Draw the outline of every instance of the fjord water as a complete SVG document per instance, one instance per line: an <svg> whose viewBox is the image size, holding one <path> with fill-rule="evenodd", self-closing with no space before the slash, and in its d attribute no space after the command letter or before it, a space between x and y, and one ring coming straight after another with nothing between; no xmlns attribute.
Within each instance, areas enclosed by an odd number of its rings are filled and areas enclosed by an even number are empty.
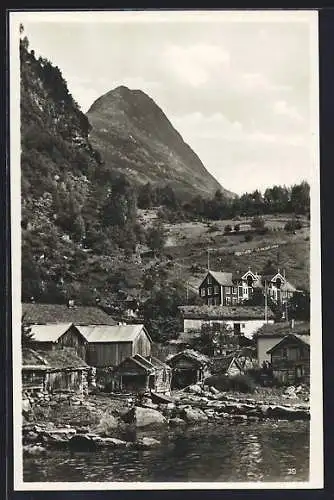
<svg viewBox="0 0 334 500"><path fill-rule="evenodd" d="M309 472L309 422L265 422L256 424L213 424L165 432L143 432L139 434L155 437L161 441L161 445L147 450L137 450L129 448L90 452L50 451L40 456L24 456L24 482L31 482L108 482L112 481L183 482L198 481L202 482L307 481Z"/></svg>

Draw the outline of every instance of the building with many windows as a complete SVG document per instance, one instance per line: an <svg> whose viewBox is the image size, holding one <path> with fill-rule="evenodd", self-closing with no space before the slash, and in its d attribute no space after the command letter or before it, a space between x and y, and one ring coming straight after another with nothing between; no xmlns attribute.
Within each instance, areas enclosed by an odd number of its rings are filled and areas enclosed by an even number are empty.
<svg viewBox="0 0 334 500"><path fill-rule="evenodd" d="M227 306L240 304L252 298L255 289L259 290L265 295L275 302L281 304L285 304L293 294L297 291L295 287L288 282L285 277L285 273L281 274L279 271L273 276L267 276L261 275L249 269L242 275L234 275L229 272L220 272L209 270L199 286L199 295L208 306L213 306L220 305Z"/></svg>

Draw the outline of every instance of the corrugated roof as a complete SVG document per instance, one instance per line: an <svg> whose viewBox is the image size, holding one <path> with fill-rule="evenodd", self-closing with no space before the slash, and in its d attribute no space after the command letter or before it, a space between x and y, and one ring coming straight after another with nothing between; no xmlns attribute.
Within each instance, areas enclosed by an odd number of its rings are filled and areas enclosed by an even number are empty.
<svg viewBox="0 0 334 500"><path fill-rule="evenodd" d="M265 324L259 329L255 335L257 337L274 337L272 336L283 337L290 333L300 335L310 335L310 323L303 321L295 321L293 326L288 322L281 322L270 324Z"/></svg>
<svg viewBox="0 0 334 500"><path fill-rule="evenodd" d="M130 342L134 341L141 331L145 329L146 334L148 335L145 328L143 324L133 324L131 325L118 325L114 326L102 325L82 326L78 326L78 329L82 335L86 338L89 343L102 342Z"/></svg>
<svg viewBox="0 0 334 500"><path fill-rule="evenodd" d="M67 332L72 325L72 323L59 323L55 324L35 325L31 325L31 333L33 336L32 341L43 342L56 342L63 334Z"/></svg>
<svg viewBox="0 0 334 500"><path fill-rule="evenodd" d="M76 325L115 325L116 323L114 319L100 308L92 306L79 306L69 307L64 304L51 304L29 303L22 303L22 312L25 322L29 324L63 323L73 323Z"/></svg>
<svg viewBox="0 0 334 500"><path fill-rule="evenodd" d="M263 306L245 306L241 305L233 306L212 306L203 305L199 306L180 306L179 309L183 315L184 318L191 319L208 319L212 320L217 319L233 319L237 320L248 319L264 319L265 315L265 311ZM274 313L268 308L268 319L274 319L275 317Z"/></svg>

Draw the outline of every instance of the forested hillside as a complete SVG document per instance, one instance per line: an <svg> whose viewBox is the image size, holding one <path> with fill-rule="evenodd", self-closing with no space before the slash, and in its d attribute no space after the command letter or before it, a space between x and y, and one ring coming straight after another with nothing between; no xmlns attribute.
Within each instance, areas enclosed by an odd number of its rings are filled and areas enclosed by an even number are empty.
<svg viewBox="0 0 334 500"><path fill-rule="evenodd" d="M125 255L133 253L136 244L141 238L140 229L136 223L136 199L134 189L124 177L109 170L102 160L98 152L93 149L88 139L90 127L87 117L83 114L69 92L60 70L45 58L36 59L34 52L29 50L28 38L23 38L20 43L21 71L22 217L22 271L23 297L55 301L63 300L70 296L80 296L82 300L90 302L106 288L111 289L109 270L116 281L121 280Z"/></svg>

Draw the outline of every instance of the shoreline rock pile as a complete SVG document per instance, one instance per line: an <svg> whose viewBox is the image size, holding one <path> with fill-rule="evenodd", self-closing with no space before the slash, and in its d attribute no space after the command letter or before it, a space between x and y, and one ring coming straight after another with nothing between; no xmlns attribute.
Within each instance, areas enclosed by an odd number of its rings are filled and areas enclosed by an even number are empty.
<svg viewBox="0 0 334 500"><path fill-rule="evenodd" d="M152 437L135 437L130 442L119 438L120 433L130 429L139 430L184 427L194 425L200 425L213 422L218 424L229 423L250 423L274 420L294 421L299 420L307 421L311 418L308 404L270 404L250 398L239 399L226 393L222 393L213 387L207 387L197 384L188 387L174 395L174 402L159 404L154 404L149 397L143 399L140 405L134 406L115 413L105 412L96 426L79 427L72 425L64 425L58 428L52 423L40 424L28 423L23 426L23 439L24 451L31 455L43 453L47 448L68 449L75 451L93 451L103 448L118 448L131 447L135 449L148 449L161 443Z"/></svg>

